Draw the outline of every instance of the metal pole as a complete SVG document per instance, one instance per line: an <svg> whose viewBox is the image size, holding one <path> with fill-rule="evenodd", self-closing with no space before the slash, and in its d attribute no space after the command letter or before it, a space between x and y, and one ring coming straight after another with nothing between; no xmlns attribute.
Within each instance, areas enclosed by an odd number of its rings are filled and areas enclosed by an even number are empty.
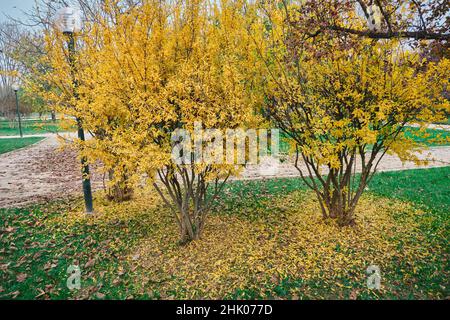
<svg viewBox="0 0 450 320"><path fill-rule="evenodd" d="M93 204L91 184L89 176L90 172L86 157L82 157L81 161L82 167L82 181L86 212L89 213L93 213ZM65 33L68 37L69 62L71 66L72 70L74 89L74 95L76 99L78 99L78 95L77 91L78 83L75 77L75 70L76 70L74 54L75 52L75 41L73 33ZM81 119L77 118L76 120L78 129L78 137L81 141L85 142L85 136L83 127Z"/></svg>
<svg viewBox="0 0 450 320"><path fill-rule="evenodd" d="M21 123L21 117L19 107L18 93L15 89L16 106L17 113L18 117L19 126L20 136L22 139L23 135Z"/></svg>

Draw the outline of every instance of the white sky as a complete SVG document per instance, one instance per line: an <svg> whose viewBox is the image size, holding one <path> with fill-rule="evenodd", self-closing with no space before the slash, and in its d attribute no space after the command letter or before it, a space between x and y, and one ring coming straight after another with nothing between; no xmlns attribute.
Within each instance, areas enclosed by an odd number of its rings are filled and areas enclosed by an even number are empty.
<svg viewBox="0 0 450 320"><path fill-rule="evenodd" d="M2 22L6 20L5 14L9 15L15 18L23 18L23 13L22 15L21 10L28 11L32 8L35 2L34 0L0 0L0 22Z"/></svg>

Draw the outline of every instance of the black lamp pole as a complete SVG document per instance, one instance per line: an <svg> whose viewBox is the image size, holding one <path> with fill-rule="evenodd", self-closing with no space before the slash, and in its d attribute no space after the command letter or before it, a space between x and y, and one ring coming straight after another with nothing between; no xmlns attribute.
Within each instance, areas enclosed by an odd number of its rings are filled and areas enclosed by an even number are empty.
<svg viewBox="0 0 450 320"><path fill-rule="evenodd" d="M18 90L15 89L14 91L15 93L16 105L16 109L18 117L19 126L20 136L22 139L23 135L21 123L21 117L19 107Z"/></svg>
<svg viewBox="0 0 450 320"><path fill-rule="evenodd" d="M82 181L83 189L86 211L88 213L93 213L93 204L91 184L89 176L90 172L86 157L83 156L81 160L82 168ZM73 32L63 32L68 38L67 44L68 44L69 57L69 61L71 68L74 87L74 95L77 100L78 98L78 94L77 90L78 86L78 82L75 76L76 72L75 57L75 40ZM82 122L80 118L76 118L78 130L78 137L81 141L85 142L85 136L83 127Z"/></svg>

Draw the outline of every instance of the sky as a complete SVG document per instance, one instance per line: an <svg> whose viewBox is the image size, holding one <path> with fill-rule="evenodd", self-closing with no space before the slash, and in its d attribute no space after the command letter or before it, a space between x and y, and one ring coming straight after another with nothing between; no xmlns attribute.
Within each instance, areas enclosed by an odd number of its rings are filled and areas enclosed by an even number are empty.
<svg viewBox="0 0 450 320"><path fill-rule="evenodd" d="M29 11L33 6L35 2L34 0L0 0L0 23L8 19L5 16L5 14L9 15L15 18L22 18L24 17L20 10Z"/></svg>

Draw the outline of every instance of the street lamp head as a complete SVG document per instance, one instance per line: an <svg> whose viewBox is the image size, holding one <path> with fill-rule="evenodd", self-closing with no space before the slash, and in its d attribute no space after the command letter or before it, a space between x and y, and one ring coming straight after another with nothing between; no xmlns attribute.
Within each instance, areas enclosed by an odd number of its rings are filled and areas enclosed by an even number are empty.
<svg viewBox="0 0 450 320"><path fill-rule="evenodd" d="M19 83L18 82L14 82L11 86L12 90L16 92L19 91L20 87Z"/></svg>
<svg viewBox="0 0 450 320"><path fill-rule="evenodd" d="M367 19L368 26L370 31L373 32L377 32L381 31L381 13L380 8L376 5L369 5L367 9L368 14Z"/></svg>
<svg viewBox="0 0 450 320"><path fill-rule="evenodd" d="M66 34L70 34L75 33L81 31L82 25L81 11L79 9L71 7L66 7L61 9L57 12L56 19L56 25L60 31Z"/></svg>

